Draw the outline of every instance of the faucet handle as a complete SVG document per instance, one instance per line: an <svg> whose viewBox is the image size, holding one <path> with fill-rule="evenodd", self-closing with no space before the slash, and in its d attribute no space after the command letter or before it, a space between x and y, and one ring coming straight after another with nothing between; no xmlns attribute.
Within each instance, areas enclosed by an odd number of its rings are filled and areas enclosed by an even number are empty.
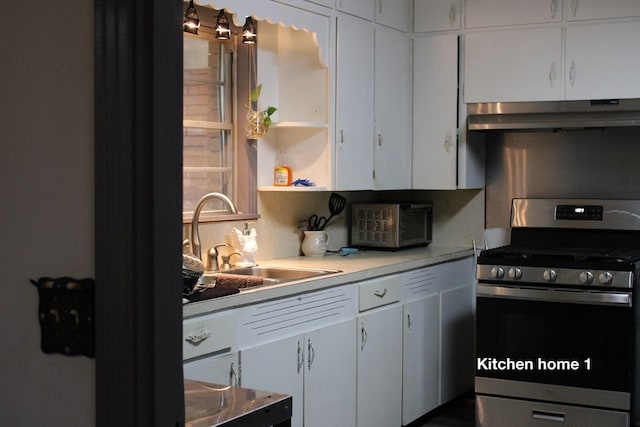
<svg viewBox="0 0 640 427"><path fill-rule="evenodd" d="M230 260L231 256L236 255L242 256L242 253L241 253L237 251L234 251L226 255L222 255L221 257L222 261L222 270L227 270L231 269Z"/></svg>
<svg viewBox="0 0 640 427"><path fill-rule="evenodd" d="M206 272L219 271L218 254L216 248L212 247L207 251L207 255Z"/></svg>

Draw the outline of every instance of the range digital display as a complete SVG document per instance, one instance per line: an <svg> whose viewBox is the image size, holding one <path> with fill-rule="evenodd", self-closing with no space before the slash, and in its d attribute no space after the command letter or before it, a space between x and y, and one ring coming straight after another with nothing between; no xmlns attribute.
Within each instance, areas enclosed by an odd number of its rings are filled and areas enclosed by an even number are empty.
<svg viewBox="0 0 640 427"><path fill-rule="evenodd" d="M556 205L555 218L557 220L567 220L590 221L603 221L603 206L593 205Z"/></svg>

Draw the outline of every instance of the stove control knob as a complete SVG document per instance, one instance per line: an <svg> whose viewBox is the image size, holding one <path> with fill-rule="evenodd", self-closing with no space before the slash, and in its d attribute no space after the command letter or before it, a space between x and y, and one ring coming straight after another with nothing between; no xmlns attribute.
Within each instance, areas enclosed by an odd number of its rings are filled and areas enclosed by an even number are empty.
<svg viewBox="0 0 640 427"><path fill-rule="evenodd" d="M588 271L584 271L579 274L579 282L582 284L591 284L593 281L594 277L592 272Z"/></svg>
<svg viewBox="0 0 640 427"><path fill-rule="evenodd" d="M544 281L545 280L549 282L554 282L557 278L557 273L555 270L551 269L546 269L543 274Z"/></svg>
<svg viewBox="0 0 640 427"><path fill-rule="evenodd" d="M508 275L510 279L515 280L519 280L522 276L522 271L520 268L516 267L511 267L508 271Z"/></svg>
<svg viewBox="0 0 640 427"><path fill-rule="evenodd" d="M612 273L608 272L603 272L599 274L598 279L601 284L605 285L609 285L613 282L613 277Z"/></svg>
<svg viewBox="0 0 640 427"><path fill-rule="evenodd" d="M504 276L504 269L501 267L496 267L498 266L491 268L491 276L495 279L502 279Z"/></svg>

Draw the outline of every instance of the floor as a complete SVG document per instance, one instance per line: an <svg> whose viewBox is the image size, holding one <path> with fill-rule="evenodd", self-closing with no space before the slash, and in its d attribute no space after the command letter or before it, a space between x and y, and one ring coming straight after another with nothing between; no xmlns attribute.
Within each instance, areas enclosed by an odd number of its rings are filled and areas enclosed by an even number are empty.
<svg viewBox="0 0 640 427"><path fill-rule="evenodd" d="M410 427L475 427L475 401L474 396L470 394L455 400L428 414L410 425Z"/></svg>

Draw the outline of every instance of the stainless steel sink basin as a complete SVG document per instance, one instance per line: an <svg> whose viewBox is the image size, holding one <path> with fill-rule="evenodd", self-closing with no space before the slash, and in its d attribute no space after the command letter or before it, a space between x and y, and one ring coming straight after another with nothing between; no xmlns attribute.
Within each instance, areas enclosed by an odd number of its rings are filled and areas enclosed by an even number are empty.
<svg viewBox="0 0 640 427"><path fill-rule="evenodd" d="M276 267L264 266L253 266L255 267L234 268L224 272L226 273L244 275L257 276L261 277L266 281L274 280L279 283L310 278L337 273L341 272L341 270L325 269L299 268Z"/></svg>

